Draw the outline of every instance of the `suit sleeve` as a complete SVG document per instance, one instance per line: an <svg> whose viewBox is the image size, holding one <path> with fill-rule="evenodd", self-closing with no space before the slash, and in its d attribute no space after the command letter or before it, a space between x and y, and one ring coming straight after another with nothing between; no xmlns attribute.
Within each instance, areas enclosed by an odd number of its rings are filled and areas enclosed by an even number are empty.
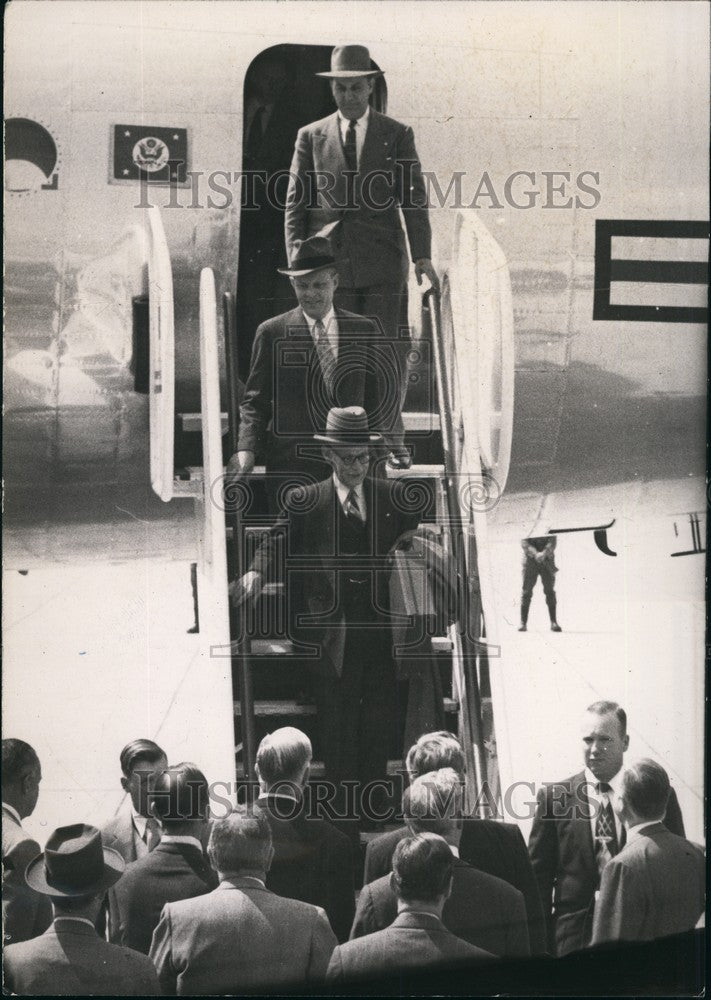
<svg viewBox="0 0 711 1000"><path fill-rule="evenodd" d="M632 940L637 939L646 911L646 903L640 873L624 864L614 863L614 859L604 867L601 883L600 894L595 906L592 941L593 945L611 941Z"/></svg>
<svg viewBox="0 0 711 1000"><path fill-rule="evenodd" d="M515 886L522 894L525 907L530 954L545 954L548 950L545 918L538 884L522 833L517 826L513 826L510 833L511 841L510 849L515 873Z"/></svg>
<svg viewBox="0 0 711 1000"><path fill-rule="evenodd" d="M553 929L553 892L558 868L559 850L556 823L553 814L550 788L544 788L538 792L536 810L529 840L528 849L535 879L538 885L540 901L546 926L549 950L554 954Z"/></svg>
<svg viewBox="0 0 711 1000"><path fill-rule="evenodd" d="M329 849L329 855L325 877L328 894L328 903L326 909L331 925L339 943L348 940L355 909L354 872L352 849L349 839L345 835L332 844Z"/></svg>
<svg viewBox="0 0 711 1000"><path fill-rule="evenodd" d="M352 928L350 934L350 940L365 936L381 929L377 923L370 886L365 884L359 896L358 902Z"/></svg>
<svg viewBox="0 0 711 1000"><path fill-rule="evenodd" d="M431 230L428 213L427 194L419 158L416 152L413 129L407 125L399 141L398 158L400 188L399 199L407 232L412 260L431 257Z"/></svg>
<svg viewBox="0 0 711 1000"><path fill-rule="evenodd" d="M169 906L164 906L160 920L154 931L149 954L157 973L162 993L169 996L176 995L177 989L177 971L174 965L172 950L172 931Z"/></svg>
<svg viewBox="0 0 711 1000"><path fill-rule="evenodd" d="M525 902L521 892L517 892L515 897L507 908L505 915L506 927L506 956L512 956L525 957L531 954Z"/></svg>
<svg viewBox="0 0 711 1000"><path fill-rule="evenodd" d="M141 971L141 975L132 979L133 991L135 996L159 996L163 995L163 991L154 967L147 957L145 963Z"/></svg>
<svg viewBox="0 0 711 1000"><path fill-rule="evenodd" d="M257 452L264 446L266 429L272 415L273 393L273 353L271 349L271 341L265 330L264 326L260 326L256 332L249 374L240 408L240 422L238 436L238 450Z"/></svg>
<svg viewBox="0 0 711 1000"><path fill-rule="evenodd" d="M386 855L386 851L383 844L380 842L382 838L378 837L368 842L366 848L364 867L364 886L389 873L389 859Z"/></svg>
<svg viewBox="0 0 711 1000"><path fill-rule="evenodd" d="M344 979L344 973L341 955L341 947L337 946L332 955L328 967L326 977L326 982L342 982Z"/></svg>
<svg viewBox="0 0 711 1000"><path fill-rule="evenodd" d="M316 907L317 912L312 935L311 946L307 976L310 981L321 981L325 979L331 957L337 945L337 941L326 914L320 907Z"/></svg>
<svg viewBox="0 0 711 1000"><path fill-rule="evenodd" d="M670 832L685 838L685 833L683 820L676 793L672 787L670 794L664 819L664 824Z"/></svg>
<svg viewBox="0 0 711 1000"><path fill-rule="evenodd" d="M297 135L290 171L290 178L287 192L285 216L285 240L287 260L291 260L298 246L307 236L307 211L313 167L313 160L310 135L306 129L301 129Z"/></svg>

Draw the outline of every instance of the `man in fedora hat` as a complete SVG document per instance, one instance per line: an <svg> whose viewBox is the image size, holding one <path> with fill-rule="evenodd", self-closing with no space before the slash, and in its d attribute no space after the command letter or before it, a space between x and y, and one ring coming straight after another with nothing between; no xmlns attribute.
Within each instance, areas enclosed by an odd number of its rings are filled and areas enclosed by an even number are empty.
<svg viewBox="0 0 711 1000"><path fill-rule="evenodd" d="M291 486L317 481L328 471L313 443L313 433L323 429L331 406L362 405L376 429L389 418L384 380L395 371L382 349L382 337L372 321L334 306L333 298L340 279L327 234L305 240L284 272L290 279L299 304L295 309L264 322L256 333L249 376L240 408L238 448L228 465L228 471L241 475L251 472L257 453L263 456L267 474L267 495L271 512L277 514L282 507L285 483Z"/></svg>
<svg viewBox="0 0 711 1000"><path fill-rule="evenodd" d="M336 300L339 305L378 320L397 357L398 380L392 389L396 404L392 428L395 443L389 464L407 468L412 460L405 446L401 412L407 383L407 357L410 347L407 325L408 252L400 217L401 209L418 284L425 275L435 287L439 283L431 261L431 235L424 182L411 128L374 110L369 104L375 78L383 74L373 67L367 47L360 45L343 45L332 50L330 71L316 74L329 80L337 112L300 130L295 145L285 219L286 253L291 261L301 242L330 223L338 223L333 236L334 251L339 263L340 282Z"/></svg>
<svg viewBox="0 0 711 1000"><path fill-rule="evenodd" d="M361 815L367 822L382 819L388 751L399 753L406 706L405 683L398 681L393 653L392 624L389 613L389 564L386 557L401 534L416 527L421 515L398 501L399 484L368 476L372 451L380 436L370 431L363 407L331 408L324 433L314 435L333 471L331 477L289 494L281 517L258 550L248 572L236 584L234 595L236 604L257 595L264 579L274 579L280 535L287 534L285 577L292 634L313 656L320 747L329 780L339 786L345 779L361 784Z"/></svg>
<svg viewBox="0 0 711 1000"><path fill-rule="evenodd" d="M93 826L76 824L56 829L47 841L45 851L32 861L25 870L25 879L30 889L51 898L55 919L49 929L39 937L7 947L4 956L5 988L20 995L161 995L156 971L148 958L129 949L108 943L100 938L94 927L105 893L123 874L126 864L117 851L102 847L101 832Z"/></svg>

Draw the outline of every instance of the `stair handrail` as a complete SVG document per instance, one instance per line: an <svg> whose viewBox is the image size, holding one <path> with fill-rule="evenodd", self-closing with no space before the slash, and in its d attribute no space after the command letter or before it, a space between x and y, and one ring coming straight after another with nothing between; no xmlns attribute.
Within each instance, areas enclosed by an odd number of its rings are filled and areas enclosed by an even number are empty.
<svg viewBox="0 0 711 1000"><path fill-rule="evenodd" d="M459 601L457 621L453 627L453 672L459 669L462 675L464 691L460 691L460 713L465 736L464 747L467 760L467 795L470 800L474 796L475 808L483 814L483 801L480 795L486 774L485 762L486 752L482 722L482 704L476 667L477 640L473 638L471 627L474 617L471 608L471 596L467 563L467 542L468 524L461 509L453 407L442 330L439 291L431 287L422 296L423 308L429 311L444 462L444 489L447 508L447 528L451 553L454 559L459 582Z"/></svg>
<svg viewBox="0 0 711 1000"><path fill-rule="evenodd" d="M240 628L238 638L232 641L232 662L237 672L239 687L240 715L244 776L247 783L247 797L251 798L255 773L254 769L256 749L256 719L251 664L251 642L246 628ZM234 297L231 292L225 292L223 298L224 334L227 392L228 432L229 451L233 456L237 451L240 413L239 408L239 379L236 314ZM235 579L240 579L246 571L244 544L240 497L234 483L225 477L225 491L227 512L232 528L233 562ZM231 618L235 620L237 612L233 612Z"/></svg>

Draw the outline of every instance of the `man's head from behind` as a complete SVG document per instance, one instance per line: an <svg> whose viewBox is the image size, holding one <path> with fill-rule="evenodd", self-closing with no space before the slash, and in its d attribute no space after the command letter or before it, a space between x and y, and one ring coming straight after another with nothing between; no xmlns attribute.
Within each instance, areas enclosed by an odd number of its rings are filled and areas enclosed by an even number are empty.
<svg viewBox="0 0 711 1000"><path fill-rule="evenodd" d="M21 818L31 815L36 805L39 794L39 785L42 777L39 759L34 749L25 741L10 738L2 740L2 797L4 802L16 809Z"/></svg>
<svg viewBox="0 0 711 1000"><path fill-rule="evenodd" d="M624 754L629 745L626 713L616 702L606 701L598 701L588 707L582 721L582 734L584 762L599 782L609 782L622 768Z"/></svg>
<svg viewBox="0 0 711 1000"><path fill-rule="evenodd" d="M403 810L407 826L413 835L428 832L438 835L446 839L458 840L463 796L462 777L453 768L444 768L416 778L405 791L403 799Z"/></svg>
<svg viewBox="0 0 711 1000"><path fill-rule="evenodd" d="M312 747L309 738L301 731L294 727L283 727L264 737L258 748L256 758L256 769L261 791L287 791L302 788L307 780L312 756Z"/></svg>
<svg viewBox="0 0 711 1000"><path fill-rule="evenodd" d="M148 792L153 789L155 781L168 765L166 753L154 742L147 739L137 739L126 745L120 753L120 763L123 774L121 781L122 788L130 795L133 806L137 813L146 817L150 816L148 797Z"/></svg>
<svg viewBox="0 0 711 1000"><path fill-rule="evenodd" d="M461 745L455 736L446 730L423 734L408 752L406 760L406 767L411 783L416 778L422 775L445 768L452 768L463 778L465 770L464 755Z"/></svg>
<svg viewBox="0 0 711 1000"><path fill-rule="evenodd" d="M262 876L269 871L273 856L272 837L268 819L264 811L255 806L238 805L229 815L213 823L208 846L208 853L212 866L222 878L239 875L255 875Z"/></svg>
<svg viewBox="0 0 711 1000"><path fill-rule="evenodd" d="M440 911L451 890L451 886L454 858L445 840L434 833L423 833L412 837L406 837L399 841L393 856L393 871L391 877L391 885L401 904L420 904Z"/></svg>
<svg viewBox="0 0 711 1000"><path fill-rule="evenodd" d="M665 815L670 792L670 784L667 772L662 766L650 759L645 758L624 769L619 794L617 798L617 806L620 817L629 827L644 822L661 821Z"/></svg>
<svg viewBox="0 0 711 1000"><path fill-rule="evenodd" d="M159 820L164 833L174 835L192 835L200 838L205 823L209 815L209 786L204 774L193 764L186 761L167 768L157 776L152 790L148 795L152 814Z"/></svg>

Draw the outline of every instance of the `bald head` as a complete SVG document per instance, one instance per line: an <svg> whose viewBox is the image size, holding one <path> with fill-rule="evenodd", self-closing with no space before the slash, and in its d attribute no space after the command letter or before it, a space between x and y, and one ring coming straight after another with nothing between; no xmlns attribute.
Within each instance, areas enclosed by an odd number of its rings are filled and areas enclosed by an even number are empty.
<svg viewBox="0 0 711 1000"><path fill-rule="evenodd" d="M283 727L264 737L257 750L256 767L262 790L269 791L280 784L291 784L302 787L308 776L308 772L312 757L312 747L309 738L301 731L294 727Z"/></svg>

